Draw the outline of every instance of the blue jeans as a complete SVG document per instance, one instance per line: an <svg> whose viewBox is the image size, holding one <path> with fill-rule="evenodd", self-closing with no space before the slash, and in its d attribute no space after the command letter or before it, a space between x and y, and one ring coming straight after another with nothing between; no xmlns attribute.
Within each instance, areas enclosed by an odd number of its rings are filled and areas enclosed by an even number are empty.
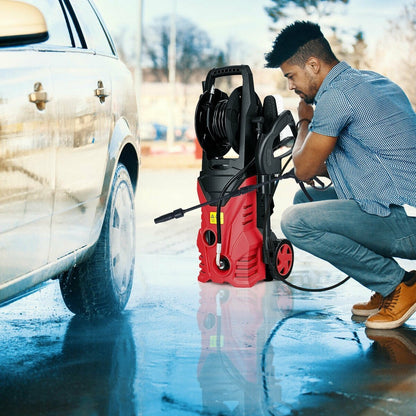
<svg viewBox="0 0 416 416"><path fill-rule="evenodd" d="M301 190L294 197L294 205L288 208L282 215L281 228L286 237L297 247L327 261L356 280L364 286L385 296L391 293L403 279L405 271L393 258L416 259L416 218L407 216L403 208L399 206L392 206L390 215L386 217L381 217L364 212L354 200L339 200L334 190L331 186L325 191L318 191L312 188L307 188L315 202L309 202Z"/></svg>

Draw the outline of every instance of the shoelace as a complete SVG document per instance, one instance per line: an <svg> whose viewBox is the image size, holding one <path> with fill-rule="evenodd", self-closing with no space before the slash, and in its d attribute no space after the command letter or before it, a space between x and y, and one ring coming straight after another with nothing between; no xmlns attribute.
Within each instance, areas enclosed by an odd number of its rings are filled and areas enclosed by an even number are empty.
<svg viewBox="0 0 416 416"><path fill-rule="evenodd" d="M391 310L394 308L398 301L400 295L401 289L400 285L398 288L389 295L385 297L383 301L382 308L387 310Z"/></svg>
<svg viewBox="0 0 416 416"><path fill-rule="evenodd" d="M380 294L376 292L374 293L373 293L370 299L370 302L368 303L372 303L376 301L377 299L378 301L378 297L379 299L380 297L382 302L382 298Z"/></svg>

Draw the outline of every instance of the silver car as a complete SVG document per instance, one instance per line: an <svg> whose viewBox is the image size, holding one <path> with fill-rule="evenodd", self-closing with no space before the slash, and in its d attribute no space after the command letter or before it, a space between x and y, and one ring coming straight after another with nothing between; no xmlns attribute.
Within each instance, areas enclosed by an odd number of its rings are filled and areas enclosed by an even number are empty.
<svg viewBox="0 0 416 416"><path fill-rule="evenodd" d="M63 299L70 310L76 314L92 316L113 314L123 310L129 298L134 274L135 240L134 198L138 180L140 154L137 130L137 106L131 74L118 58L113 42L94 4L89 0L0 0L0 304L4 304L34 289L47 279L59 278Z"/></svg>

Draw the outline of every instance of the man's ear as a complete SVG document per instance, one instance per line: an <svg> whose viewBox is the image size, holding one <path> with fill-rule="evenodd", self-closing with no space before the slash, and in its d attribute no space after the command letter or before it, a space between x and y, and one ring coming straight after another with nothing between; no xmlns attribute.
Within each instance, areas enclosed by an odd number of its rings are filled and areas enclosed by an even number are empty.
<svg viewBox="0 0 416 416"><path fill-rule="evenodd" d="M310 57L306 62L306 64L314 74L318 74L321 68L321 64L320 60L314 57Z"/></svg>

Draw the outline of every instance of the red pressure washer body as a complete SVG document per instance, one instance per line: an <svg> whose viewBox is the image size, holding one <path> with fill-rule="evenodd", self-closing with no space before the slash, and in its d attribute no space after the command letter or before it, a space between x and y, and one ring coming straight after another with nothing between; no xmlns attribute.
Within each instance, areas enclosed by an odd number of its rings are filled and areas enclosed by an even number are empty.
<svg viewBox="0 0 416 416"><path fill-rule="evenodd" d="M198 278L200 282L228 283L237 287L250 287L260 281L274 279L284 281L289 286L303 291L322 292L339 286L348 280L349 276L338 283L329 287L316 289L306 289L285 281L290 274L293 266L293 248L289 240L277 238L271 230L271 217L274 205L273 197L280 179L294 178L310 200L309 194L295 176L294 169L284 173L291 159L292 148L297 134L297 129L290 111L285 110L279 114L274 96L266 96L262 104L255 92L250 68L245 65L211 69L208 73L195 111L195 133L202 150L202 166L198 180L197 188L200 204L186 209L180 208L154 219L156 224L184 216L188 212L201 207L201 226L198 233L197 244L200 254L200 272ZM239 74L243 80L242 86L235 88L229 96L214 85L217 78ZM320 189L325 189L329 186L315 177ZM282 130L290 128L291 136Z"/></svg>
<svg viewBox="0 0 416 416"><path fill-rule="evenodd" d="M257 203L256 192L251 192L228 201L226 205L222 207L220 217L222 228L222 257L229 263L229 268L225 270L219 269L216 263L216 235L217 219L216 206L205 205L201 210L201 227L198 234L197 243L200 254L200 271L198 280L202 282L213 281L217 283L228 283L237 287L250 287L259 281L266 280L266 269L263 260L263 236L257 226ZM206 198L199 182L197 188L200 203L206 202ZM252 176L243 181L242 186L257 184L256 176Z"/></svg>
<svg viewBox="0 0 416 416"><path fill-rule="evenodd" d="M197 188L200 204L219 199L225 189L230 192L249 185L255 185L268 179L280 171L280 159L277 165L269 166L273 161L272 143L259 146L260 128L257 120L263 120L263 107L254 90L252 75L248 66L242 65L215 69L209 72L203 86L203 92L197 106L195 116L195 128L198 140L203 150L201 171L198 179ZM219 218L217 211L217 203L209 204L201 207L201 225L197 239L197 244L200 254L200 272L197 280L203 282L228 283L237 287L250 287L259 281L270 280L274 277L269 268L274 267L280 277L286 278L290 273L293 263L293 248L288 240L278 240L270 230L270 217L272 209L274 188L270 185L235 197L226 198L221 204ZM215 88L215 79L231 75L242 75L243 85L235 89L230 96ZM260 147L262 161L253 163ZM219 258L218 248L219 232L221 236L220 252L221 268L218 263ZM224 157L230 149L234 150L237 157ZM284 124L279 125L278 135ZM290 114L289 123L294 125ZM217 227L220 220L220 231Z"/></svg>

